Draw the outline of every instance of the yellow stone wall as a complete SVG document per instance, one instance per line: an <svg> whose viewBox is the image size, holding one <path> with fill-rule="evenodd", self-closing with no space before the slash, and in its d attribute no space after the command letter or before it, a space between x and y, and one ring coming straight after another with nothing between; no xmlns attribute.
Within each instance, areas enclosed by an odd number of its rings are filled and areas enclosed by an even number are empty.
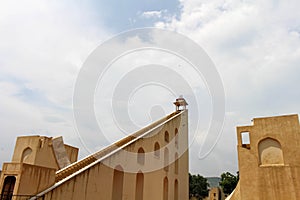
<svg viewBox="0 0 300 200"><path fill-rule="evenodd" d="M110 199L114 200L119 198L112 195L122 193L122 200L134 200L136 195L137 180L137 172L143 173L144 178L143 191L143 200L164 200L163 195L165 177L167 177L168 183L168 199L181 200L187 200L188 198L188 148L188 112L184 111L179 115L162 126L157 130L150 131L149 135L138 140L124 148L123 151L118 151L102 161L88 168L66 180L59 182L47 192L43 194L45 200L55 200L68 199L79 200ZM122 184L124 189L113 192L115 167L124 169L124 174ZM155 170L150 170L164 163L164 147L167 147L169 151L169 160L171 161L167 172L162 165ZM137 164L137 155L132 156L132 152L137 153L141 146L145 152L145 164ZM161 148L160 157L154 155L154 146L156 142L159 142ZM178 175L175 171L175 154L181 155L178 159ZM175 129L178 129L178 149L175 143ZM178 195L176 198L175 189L175 183L177 179L178 185ZM165 142L165 133L167 130L169 134L169 142Z"/></svg>
<svg viewBox="0 0 300 200"><path fill-rule="evenodd" d="M56 169L52 168L41 167L23 163L4 163L3 166L3 173L1 174L0 183L0 188L2 188L4 181L7 176L13 176L16 178L16 182L14 190L14 195L31 195L36 194L42 191L51 186L55 183L55 175Z"/></svg>
<svg viewBox="0 0 300 200"><path fill-rule="evenodd" d="M239 168L240 176L239 187L236 192L239 193L239 199L244 200L263 199L261 200L280 199L286 199L293 200L300 199L300 133L298 115L288 115L284 116L261 118L255 118L253 121L253 125L247 126L237 127L238 149ZM250 138L250 144L246 141L243 145L242 133L248 133ZM230 199L237 199L236 193L233 198L227 198Z"/></svg>
<svg viewBox="0 0 300 200"><path fill-rule="evenodd" d="M57 161L55 157L53 148L52 143L52 138L41 136L22 136L17 138L17 139L11 163L4 163L2 168L2 172L0 178L0 192L2 192L3 185L6 177L10 176L16 178L16 180L13 192L14 195L33 195L38 193L55 184L55 174L59 167ZM65 148L68 159L72 162L76 162L78 153L78 148L67 145L62 144Z"/></svg>
<svg viewBox="0 0 300 200"><path fill-rule="evenodd" d="M55 157L52 145L52 138L50 137L40 136L21 136L17 138L12 160L13 163L25 163L33 165L46 167L51 168L59 169L57 161ZM77 161L78 152L78 148L73 147L68 145L64 145L67 155L71 163Z"/></svg>
<svg viewBox="0 0 300 200"><path fill-rule="evenodd" d="M69 159L71 163L73 163L77 161L78 157L78 155L79 149L75 147L65 144L64 145L65 149Z"/></svg>

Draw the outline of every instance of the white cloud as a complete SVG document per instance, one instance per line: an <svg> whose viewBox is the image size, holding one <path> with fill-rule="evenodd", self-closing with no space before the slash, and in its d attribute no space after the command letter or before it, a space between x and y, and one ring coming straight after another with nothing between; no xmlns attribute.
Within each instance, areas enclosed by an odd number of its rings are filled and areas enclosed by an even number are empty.
<svg viewBox="0 0 300 200"><path fill-rule="evenodd" d="M166 9L162 9L164 10L158 10L146 11L142 12L140 11L137 13L138 17L139 17L146 20L154 21L161 20L165 22L169 22L173 20L172 19L176 17L176 14L175 14L171 12Z"/></svg>
<svg viewBox="0 0 300 200"><path fill-rule="evenodd" d="M224 165L221 169L212 162L212 158L200 163L191 162L191 171L198 172L209 175L214 175L221 170L228 170L235 172L238 166L229 164L228 159L236 164L236 151L234 127L241 124L250 124L250 120L255 117L293 113L300 113L300 93L297 88L300 82L296 75L300 73L300 40L299 33L300 25L298 9L300 5L300 1L275 1L271 0L263 1L213 0L208 1L187 0L181 1L182 7L182 12L178 20L175 16L170 22L158 21L155 26L178 31L190 37L203 47L215 63L224 82L227 99L227 112L232 114L227 119L222 138L211 156L217 156L216 152L227 152L226 158L222 158ZM193 153L191 159L197 159Z"/></svg>
<svg viewBox="0 0 300 200"><path fill-rule="evenodd" d="M0 110L1 114L0 119L0 144L2 152L12 152L13 145L7 145L7 141L14 141L17 136L21 134L46 134L50 136L63 135L66 141L78 142L75 135L72 112L72 100L73 86L82 63L87 55L95 45L107 35L105 29L91 25L94 20L93 13L88 12L87 8L77 4L55 1L39 1L35 0L23 1L16 1L1 1L0 6L0 89L1 97ZM2 161L10 159L9 154L3 154Z"/></svg>
<svg viewBox="0 0 300 200"><path fill-rule="evenodd" d="M215 63L224 82L227 98L227 115L223 134L220 141L210 156L200 161L197 157L201 141L195 141L196 146L192 147L190 157L190 172L206 175L218 175L225 170L229 170L233 172L237 171L235 126L249 124L252 117L291 113L299 113L300 94L297 86L299 85L300 41L299 2L295 0L289 1L272 1L204 0L181 0L182 10L180 17L171 17L166 10L156 11L147 11L138 15L143 18L161 20L157 22L156 26L178 31L188 36L199 43L207 52ZM77 141L74 129L72 110L72 96L75 80L82 63L95 45L107 35L105 28L96 26L94 15L87 8L73 2L47 1L31 0L27 1L1 1L0 6L0 94L1 98L0 109L1 114L0 119L0 146L0 150L4 160L9 160L14 140L18 134L32 134L63 135L65 140L76 146ZM201 117L205 118L207 111L201 108ZM200 103L203 108L208 100L203 98ZM190 113L193 112L193 105L190 105ZM125 59L123 65L131 63ZM136 58L135 62L144 62ZM173 60L161 60L167 63ZM197 139L206 137L199 135ZM108 128L112 124L105 124Z"/></svg>
<svg viewBox="0 0 300 200"><path fill-rule="evenodd" d="M141 14L141 16L148 19L151 18L161 18L163 13L164 11L165 13L165 10L161 10L159 11L146 11Z"/></svg>

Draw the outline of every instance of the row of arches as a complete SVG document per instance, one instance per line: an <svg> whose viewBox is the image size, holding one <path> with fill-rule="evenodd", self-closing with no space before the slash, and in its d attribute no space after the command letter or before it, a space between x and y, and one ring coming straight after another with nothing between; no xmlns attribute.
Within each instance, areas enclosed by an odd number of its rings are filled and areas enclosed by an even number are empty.
<svg viewBox="0 0 300 200"><path fill-rule="evenodd" d="M143 165L145 164L145 151L142 146L138 149L137 162L138 164ZM164 169L165 171L169 171L169 151L167 147L165 147L164 150ZM154 145L154 155L156 158L160 158L160 147L161 149L159 142L155 142ZM176 151L175 156L175 173L178 174L178 154ZM165 131L164 136L164 140L167 144L170 140L170 135L168 131ZM179 129L175 128L175 147L178 148L178 130Z"/></svg>
<svg viewBox="0 0 300 200"><path fill-rule="evenodd" d="M154 155L158 157L160 156L160 146L159 142L155 142L154 145ZM169 143L170 139L170 135L168 131L165 131L164 136L164 141L167 143ZM178 148L178 130L179 129L175 128L175 147ZM143 147L139 148L138 153L140 152L144 152L143 148L141 148Z"/></svg>
<svg viewBox="0 0 300 200"><path fill-rule="evenodd" d="M165 148L164 157L165 155L164 160L164 169L167 173L169 170L169 152L167 148ZM179 163L178 154L176 151L175 156L174 169L174 173L177 174L178 174L179 168Z"/></svg>
<svg viewBox="0 0 300 200"><path fill-rule="evenodd" d="M165 131L164 135L164 139L165 143L169 143L170 141L170 135L168 131ZM175 142L175 147L178 148L178 130L179 129L175 128L175 134L174 132Z"/></svg>
<svg viewBox="0 0 300 200"><path fill-rule="evenodd" d="M113 177L113 183L112 196L112 200L122 200L123 194L123 188L124 174L123 170L121 166L117 166L114 170ZM136 181L135 196L135 200L143 200L144 186L144 175L142 172L138 172L136 176Z"/></svg>
<svg viewBox="0 0 300 200"><path fill-rule="evenodd" d="M114 169L113 178L113 179L112 200L122 200L123 192L123 188L124 174L123 170L121 166L118 166ZM135 196L135 200L143 200L144 188L144 175L142 172L138 172L136 176ZM163 200L168 200L169 194L169 181L167 175L163 180ZM179 200L179 192L178 181L179 180L175 179L174 184L174 200Z"/></svg>
<svg viewBox="0 0 300 200"><path fill-rule="evenodd" d="M145 152L143 148L141 146L138 150L137 161L138 164L144 165L145 163ZM169 171L169 152L168 148L165 148L164 151L164 169L165 171ZM176 151L175 156L175 174L178 174L178 170L179 166L178 162L178 154ZM156 151L153 153L159 153L155 156L160 157L159 152L160 151ZM156 143L155 148L159 148L159 144Z"/></svg>
<svg viewBox="0 0 300 200"><path fill-rule="evenodd" d="M169 181L167 177L165 177L163 183L163 200L168 200L169 198L168 199L169 195ZM177 178L176 180L175 178L174 185L174 200L178 200L179 198L178 182Z"/></svg>

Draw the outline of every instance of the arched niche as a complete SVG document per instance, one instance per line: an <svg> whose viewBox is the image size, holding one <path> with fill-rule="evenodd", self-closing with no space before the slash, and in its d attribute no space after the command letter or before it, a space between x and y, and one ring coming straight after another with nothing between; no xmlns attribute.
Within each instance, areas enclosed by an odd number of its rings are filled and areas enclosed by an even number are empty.
<svg viewBox="0 0 300 200"><path fill-rule="evenodd" d="M168 131L165 131L164 139L166 143L169 143L169 135Z"/></svg>
<svg viewBox="0 0 300 200"><path fill-rule="evenodd" d="M138 172L140 173L137 173L136 178L136 185L135 196L135 200L143 200L143 196L144 182L144 174L142 172Z"/></svg>
<svg viewBox="0 0 300 200"><path fill-rule="evenodd" d="M178 170L179 166L178 161L178 153L175 153L175 174L178 174Z"/></svg>
<svg viewBox="0 0 300 200"><path fill-rule="evenodd" d="M166 176L163 181L163 200L168 200L168 191L169 193L168 188L168 179Z"/></svg>
<svg viewBox="0 0 300 200"><path fill-rule="evenodd" d="M259 159L259 164L263 166L264 165L275 165L284 164L283 154L282 150L281 145L278 141L272 138L266 138L262 140L261 140L258 145Z"/></svg>
<svg viewBox="0 0 300 200"><path fill-rule="evenodd" d="M164 169L165 171L169 171L169 152L168 148L165 148L164 153Z"/></svg>
<svg viewBox="0 0 300 200"><path fill-rule="evenodd" d="M32 149L29 147L28 147L24 149L22 153L21 163L22 162L26 162L28 158L32 152Z"/></svg>
<svg viewBox="0 0 300 200"><path fill-rule="evenodd" d="M141 146L138 150L137 161L139 164L144 165L145 163L145 152L143 148Z"/></svg>
<svg viewBox="0 0 300 200"><path fill-rule="evenodd" d="M179 194L178 185L178 181L179 180L175 179L174 186L174 200L179 200Z"/></svg>
<svg viewBox="0 0 300 200"><path fill-rule="evenodd" d="M124 173L123 168L119 165L115 167L113 175L112 196L112 200L122 200L123 196L123 185Z"/></svg>
<svg viewBox="0 0 300 200"><path fill-rule="evenodd" d="M179 129L175 128L175 146L178 150L178 130Z"/></svg>
<svg viewBox="0 0 300 200"><path fill-rule="evenodd" d="M154 155L159 158L160 156L160 146L158 142L156 142L154 146Z"/></svg>

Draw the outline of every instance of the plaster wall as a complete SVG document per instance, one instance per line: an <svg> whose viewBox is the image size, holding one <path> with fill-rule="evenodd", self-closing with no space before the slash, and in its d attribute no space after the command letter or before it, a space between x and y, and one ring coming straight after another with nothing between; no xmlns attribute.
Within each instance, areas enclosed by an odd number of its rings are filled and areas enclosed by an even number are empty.
<svg viewBox="0 0 300 200"><path fill-rule="evenodd" d="M65 144L64 143L64 147L70 162L71 163L73 163L77 161L79 149L75 147Z"/></svg>
<svg viewBox="0 0 300 200"><path fill-rule="evenodd" d="M50 137L40 136L22 136L18 137L16 143L12 160L13 163L24 163L39 166L58 169L60 168L58 164L57 160L54 154L52 143L52 138ZM64 145L65 150L68 157L71 163L77 161L78 152L78 148L73 147L68 145Z"/></svg>
<svg viewBox="0 0 300 200"><path fill-rule="evenodd" d="M136 199L137 177L137 173L142 173L144 177L143 186L143 200L164 200L163 196L165 187L164 180L167 176L168 184L168 199L175 199L176 194L175 187L176 179L178 183L178 200L188 200L188 145L188 112L184 111L175 118L169 121L158 130L154 130L146 136L125 147L124 149L113 154L101 162L90 167L73 177L67 181L58 182L56 187L51 190L44 195L45 200L74 199L72 200L113 199L114 175L115 169L121 168L124 172L122 184L122 190L117 192L122 193L122 200L131 200ZM144 164L138 163L137 152L142 147L144 151ZM164 166L165 158L165 149L168 148L168 156L169 164L167 170ZM156 141L160 146L159 156L155 155L154 148ZM165 141L166 130L169 135L169 142ZM178 131L178 139L175 139L175 132ZM176 152L178 155L178 160L175 162ZM175 165L179 166L177 172L175 170Z"/></svg>
<svg viewBox="0 0 300 200"><path fill-rule="evenodd" d="M238 152L240 179L239 185L240 189L239 193L240 199L244 200L257 199L267 200L272 199L286 199L293 200L300 199L300 184L298 180L300 180L300 151L299 147L300 143L300 133L298 115L288 115L286 116L259 118L255 118L253 121L253 125L247 126L237 127L238 148ZM242 132L249 132L250 144L243 144L242 137Z"/></svg>
<svg viewBox="0 0 300 200"><path fill-rule="evenodd" d="M4 163L3 166L3 172L1 175L0 189L1 187L2 189L4 181L7 176L14 176L16 179L16 181L13 194L16 195L33 195L42 191L47 188L51 186L55 183L55 172L56 170L52 168L41 167L23 163Z"/></svg>

